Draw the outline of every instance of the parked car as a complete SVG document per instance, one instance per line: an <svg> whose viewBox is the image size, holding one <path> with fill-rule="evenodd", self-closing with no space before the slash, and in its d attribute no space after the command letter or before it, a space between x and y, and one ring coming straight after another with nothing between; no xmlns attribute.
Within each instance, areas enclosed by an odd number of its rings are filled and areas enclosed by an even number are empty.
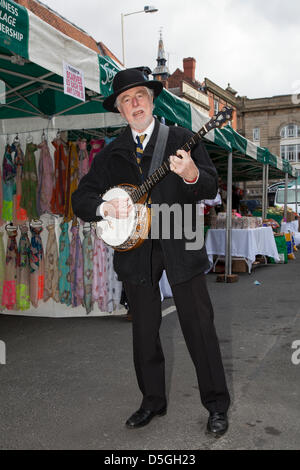
<svg viewBox="0 0 300 470"><path fill-rule="evenodd" d="M296 206L296 187L294 184L293 186L289 186L287 192L287 207L292 209L292 211L297 213L298 215L300 211L300 188L298 184L297 191L297 209ZM284 207L284 196L285 188L281 186L282 187L279 186L276 191L275 196L274 205L277 207Z"/></svg>

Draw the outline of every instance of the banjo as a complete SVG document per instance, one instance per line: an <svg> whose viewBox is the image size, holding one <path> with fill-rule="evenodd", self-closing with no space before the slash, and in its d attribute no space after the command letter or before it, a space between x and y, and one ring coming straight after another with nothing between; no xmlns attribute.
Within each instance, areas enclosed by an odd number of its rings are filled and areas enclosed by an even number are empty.
<svg viewBox="0 0 300 470"><path fill-rule="evenodd" d="M140 246L147 237L151 226L151 210L148 203L151 190L156 185L171 172L169 159L167 160L148 177L142 184L138 186L127 184L122 184L114 187L105 192L102 196L103 201L109 201L116 198L129 198L133 207L127 218L119 219L107 216L100 221L93 223L97 237L102 239L104 243L110 246L117 251L129 251ZM231 119L233 110L232 108L225 106L222 110L200 129L200 131L192 136L182 149L188 152L195 146L197 142L207 134L211 130L215 128L221 128L224 123Z"/></svg>

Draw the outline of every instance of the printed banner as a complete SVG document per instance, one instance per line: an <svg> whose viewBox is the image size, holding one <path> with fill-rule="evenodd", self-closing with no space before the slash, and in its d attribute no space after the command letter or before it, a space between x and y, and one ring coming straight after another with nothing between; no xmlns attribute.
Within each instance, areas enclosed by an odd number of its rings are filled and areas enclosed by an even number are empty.
<svg viewBox="0 0 300 470"><path fill-rule="evenodd" d="M14 53L28 59L29 22L27 9L11 0L0 0L0 46L5 48Z"/></svg>
<svg viewBox="0 0 300 470"><path fill-rule="evenodd" d="M64 62L63 65L64 89L64 93L85 102L85 92L84 73L80 70Z"/></svg>
<svg viewBox="0 0 300 470"><path fill-rule="evenodd" d="M112 94L113 90L112 89L112 85L113 79L116 74L120 69L113 61L110 57L106 56L102 57L103 56L98 55L99 60L100 78L100 91L103 96L106 97Z"/></svg>

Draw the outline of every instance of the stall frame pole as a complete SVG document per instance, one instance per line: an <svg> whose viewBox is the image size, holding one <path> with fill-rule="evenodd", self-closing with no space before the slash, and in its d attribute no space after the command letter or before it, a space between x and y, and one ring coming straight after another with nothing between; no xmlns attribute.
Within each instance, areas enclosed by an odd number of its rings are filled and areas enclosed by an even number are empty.
<svg viewBox="0 0 300 470"><path fill-rule="evenodd" d="M287 219L287 201L288 185L288 174L286 171L285 176L285 181L284 198L284 216L285 222Z"/></svg>
<svg viewBox="0 0 300 470"><path fill-rule="evenodd" d="M268 193L269 169L269 164L266 164L265 167L265 217L263 218L267 218L268 208L269 204L268 203Z"/></svg>
<svg viewBox="0 0 300 470"><path fill-rule="evenodd" d="M232 231L231 233L232 227L232 152L228 152L228 161L227 184L227 205L226 228L226 244L225 267L225 282L227 282L227 276L231 276L232 272L232 258L231 254L232 238Z"/></svg>

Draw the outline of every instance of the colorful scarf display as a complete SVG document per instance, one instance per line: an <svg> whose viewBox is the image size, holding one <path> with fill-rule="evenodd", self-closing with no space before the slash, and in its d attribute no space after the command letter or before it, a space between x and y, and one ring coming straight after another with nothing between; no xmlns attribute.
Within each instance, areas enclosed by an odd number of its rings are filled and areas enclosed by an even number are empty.
<svg viewBox="0 0 300 470"><path fill-rule="evenodd" d="M92 311L93 307L92 289L93 287L93 245L91 231L91 227L83 226L83 234L84 238L82 243L82 247L84 264L84 305L86 309L86 313L88 314Z"/></svg>
<svg viewBox="0 0 300 470"><path fill-rule="evenodd" d="M61 232L59 239L59 265L58 263L59 271L59 297L60 303L65 304L68 306L71 304L71 295L70 272L70 244L68 232L68 224L64 222L60 224Z"/></svg>
<svg viewBox="0 0 300 470"><path fill-rule="evenodd" d="M6 256L5 273L3 286L2 305L6 307L8 310L12 310L16 309L16 296L17 274L18 251L16 239L17 235L17 229L14 230L7 228L8 241L7 245Z"/></svg>
<svg viewBox="0 0 300 470"><path fill-rule="evenodd" d="M58 257L58 250L56 237L55 230L55 224L49 224L47 227L48 232L48 237L47 241L45 259L45 272L44 299L45 302L51 298L56 302L59 302L59 280Z"/></svg>
<svg viewBox="0 0 300 470"><path fill-rule="evenodd" d="M3 189L3 200L2 215L2 219L6 221L13 221L13 198L16 193L16 183L15 179L16 175L16 167L13 161L12 154L12 150L10 145L6 145L5 152L2 167Z"/></svg>
<svg viewBox="0 0 300 470"><path fill-rule="evenodd" d="M40 226L35 227L31 226L31 233L32 233L30 249L30 299L33 306L37 308L40 300L43 299L44 287L44 255L41 237L40 238L40 234L44 227Z"/></svg>
<svg viewBox="0 0 300 470"><path fill-rule="evenodd" d="M24 311L30 308L30 242L28 236L28 228L25 224L20 227L21 234L18 247L18 264L17 287L16 292L17 302L17 306L18 310Z"/></svg>
<svg viewBox="0 0 300 470"><path fill-rule="evenodd" d="M70 277L72 297L72 307L76 307L83 304L84 291L83 278L83 256L81 242L79 234L79 226L73 225L71 229L72 237L70 248Z"/></svg>

